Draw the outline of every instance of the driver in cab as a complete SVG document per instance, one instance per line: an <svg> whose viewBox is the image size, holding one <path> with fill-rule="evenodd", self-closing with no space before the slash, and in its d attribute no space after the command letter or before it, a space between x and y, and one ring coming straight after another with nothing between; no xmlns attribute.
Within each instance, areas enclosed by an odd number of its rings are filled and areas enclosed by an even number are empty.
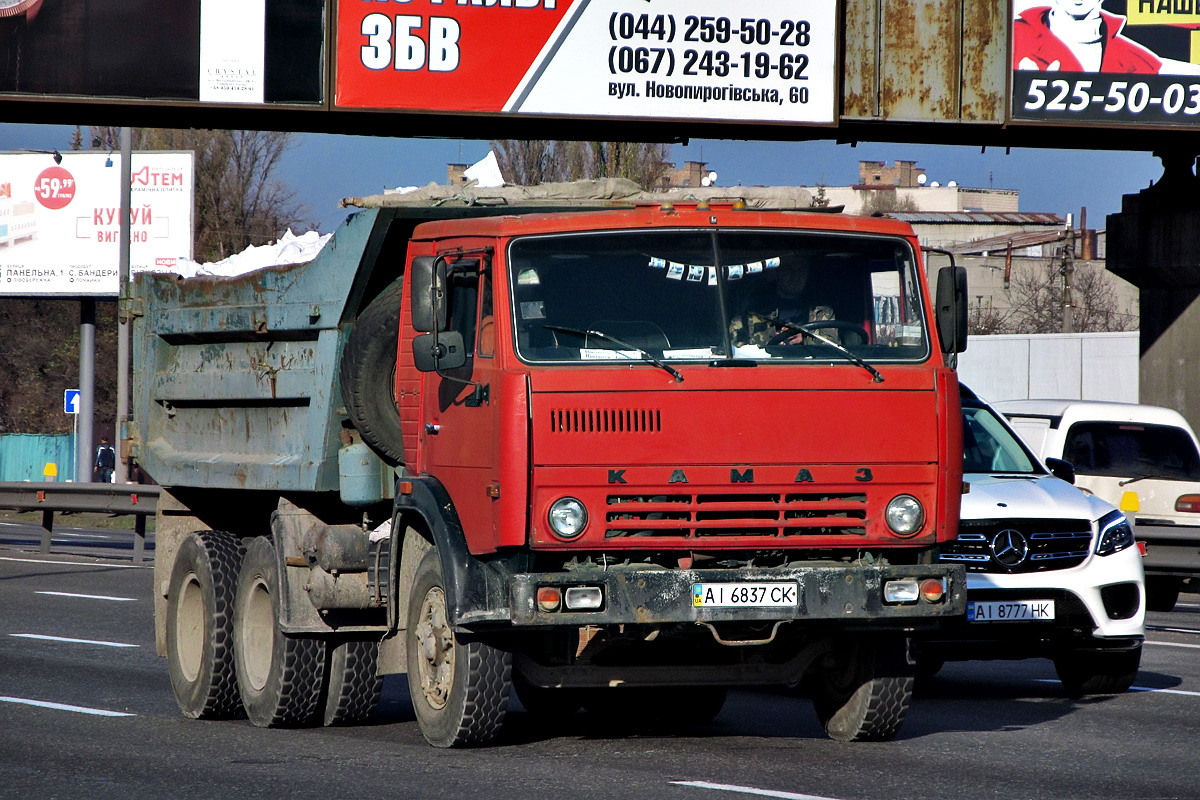
<svg viewBox="0 0 1200 800"><path fill-rule="evenodd" d="M754 345L758 346L801 343L809 335L782 324L799 325L834 320L834 313L830 306L813 302L805 293L811 268L806 259L787 260L777 270L775 291L772 295L758 298L758 307L751 307L733 317L730 326L731 337L736 346ZM836 333L831 330L820 330L821 335L836 339Z"/></svg>

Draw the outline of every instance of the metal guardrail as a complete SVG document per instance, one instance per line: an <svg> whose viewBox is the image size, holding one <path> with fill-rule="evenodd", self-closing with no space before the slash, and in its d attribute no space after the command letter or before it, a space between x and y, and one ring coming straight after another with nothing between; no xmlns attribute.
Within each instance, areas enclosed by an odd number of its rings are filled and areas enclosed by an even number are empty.
<svg viewBox="0 0 1200 800"><path fill-rule="evenodd" d="M20 511L40 511L42 516L41 552L49 555L55 512L85 512L135 515L135 532L133 558L134 563L143 561L145 547L146 517L156 513L160 487L155 485L98 483L18 482L0 482L0 509Z"/></svg>

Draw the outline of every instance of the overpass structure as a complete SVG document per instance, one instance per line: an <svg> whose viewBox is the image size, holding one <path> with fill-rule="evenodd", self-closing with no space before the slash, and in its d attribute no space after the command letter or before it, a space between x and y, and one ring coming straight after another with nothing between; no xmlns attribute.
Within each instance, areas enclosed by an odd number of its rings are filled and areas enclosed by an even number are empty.
<svg viewBox="0 0 1200 800"><path fill-rule="evenodd" d="M752 4L730 0L235 0L91 0L87 3L0 0L0 120L172 127L226 127L416 137L583 139L672 142L695 137L790 140L823 139L1088 149L1135 149L1162 154L1165 177L1150 189L1126 197L1122 212L1108 218L1109 268L1141 287L1142 399L1178 408L1196 425L1200 416L1200 341L1189 334L1200 315L1200 194L1195 169L1200 108L1200 2L1187 0L757 0Z"/></svg>

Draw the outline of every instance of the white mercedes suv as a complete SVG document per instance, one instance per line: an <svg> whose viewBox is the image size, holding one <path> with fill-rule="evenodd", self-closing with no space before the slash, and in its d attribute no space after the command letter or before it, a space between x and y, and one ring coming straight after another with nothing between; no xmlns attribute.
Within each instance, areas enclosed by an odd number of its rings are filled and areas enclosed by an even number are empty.
<svg viewBox="0 0 1200 800"><path fill-rule="evenodd" d="M1142 556L1125 515L1108 502L1074 487L1069 463L1048 458L1053 474L1014 433L1002 416L963 386L964 448L964 484L958 538L942 547L941 561L963 565L967 570L968 608L966 618L919 643L919 673L933 675L946 660L1050 658L1067 692L1075 695L1125 692L1138 673L1144 635L1145 595Z"/></svg>

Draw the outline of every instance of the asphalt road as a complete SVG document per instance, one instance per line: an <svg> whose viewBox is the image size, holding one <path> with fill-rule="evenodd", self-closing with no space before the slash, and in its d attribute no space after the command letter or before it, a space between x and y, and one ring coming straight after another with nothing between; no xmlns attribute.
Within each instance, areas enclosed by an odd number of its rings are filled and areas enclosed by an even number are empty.
<svg viewBox="0 0 1200 800"><path fill-rule="evenodd" d="M371 724L348 729L261 730L244 721L202 722L182 718L174 704L164 661L153 652L152 570L119 557L102 559L58 553L46 556L0 543L0 798L338 798L342 797L579 799L584 798L710 800L761 797L784 798L1200 798L1196 752L1200 723L1200 597L1188 594L1171 614L1152 614L1142 669L1133 691L1117 697L1071 700L1062 693L1048 660L952 663L919 690L911 713L897 740L878 744L838 744L825 738L806 699L781 691L735 691L714 723L679 732L614 729L583 712L554 727L540 727L516 705L500 743L487 749L444 751L427 747L414 722L403 676L388 677L380 710Z"/></svg>

